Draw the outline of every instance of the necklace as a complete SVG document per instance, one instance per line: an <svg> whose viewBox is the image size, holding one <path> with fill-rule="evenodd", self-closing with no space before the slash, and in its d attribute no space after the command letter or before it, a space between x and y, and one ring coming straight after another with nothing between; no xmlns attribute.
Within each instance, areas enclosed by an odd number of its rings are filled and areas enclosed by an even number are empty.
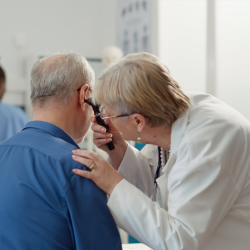
<svg viewBox="0 0 250 250"><path fill-rule="evenodd" d="M169 158L170 158L171 149L171 145L170 143L170 148L168 152L166 151L162 148L160 148L160 159L159 159L161 163L161 167L163 168L166 164Z"/></svg>
<svg viewBox="0 0 250 250"><path fill-rule="evenodd" d="M167 162L170 157L171 151L171 145L170 143L170 148L169 152L165 151L163 148L159 147L158 148L158 152L159 160L158 165L155 176L154 181L154 182L157 186L156 178L157 180L159 176L160 178L160 173L161 169L165 166Z"/></svg>
<svg viewBox="0 0 250 250"><path fill-rule="evenodd" d="M155 174L154 183L154 187L152 199L154 201L158 201L158 202L162 208L163 206L160 193L158 189L158 185L156 180L159 178L162 172L161 172L163 168L166 164L170 157L171 149L171 145L170 143L170 148L169 152L165 151L163 148L159 147L158 148L158 156L159 160L157 169Z"/></svg>

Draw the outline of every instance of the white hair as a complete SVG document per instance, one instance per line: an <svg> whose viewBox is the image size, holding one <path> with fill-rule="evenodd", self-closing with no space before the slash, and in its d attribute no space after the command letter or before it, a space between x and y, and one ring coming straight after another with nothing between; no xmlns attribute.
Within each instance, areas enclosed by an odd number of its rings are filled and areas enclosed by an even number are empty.
<svg viewBox="0 0 250 250"><path fill-rule="evenodd" d="M40 106L44 104L46 101L52 97L64 104L68 104L77 90L78 89L85 84L89 84L91 90L95 79L94 71L93 70L87 61L82 55L75 53L64 53L45 57L35 62L32 68L30 78L31 95L30 98L33 105L35 104Z"/></svg>

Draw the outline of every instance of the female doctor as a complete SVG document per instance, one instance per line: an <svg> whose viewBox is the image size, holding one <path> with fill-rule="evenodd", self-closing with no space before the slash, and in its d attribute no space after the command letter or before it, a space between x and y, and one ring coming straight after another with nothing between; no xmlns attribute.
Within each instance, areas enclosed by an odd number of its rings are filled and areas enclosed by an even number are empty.
<svg viewBox="0 0 250 250"><path fill-rule="evenodd" d="M185 93L171 76L166 66L155 56L146 53L130 54L105 72L97 81L94 87L93 96L95 101L104 105L106 120L110 128L110 133L106 132L105 128L93 123L94 139L95 144L109 154L109 163L91 151L78 150L74 152L73 159L89 167L92 171L73 170L75 174L90 179L105 192L109 195L108 205L118 226L143 243L156 250L167 249L171 250L182 249L222 250L249 249L250 243L250 124L244 117L232 108L210 95L194 93ZM129 145L125 140L132 140L147 144L141 152ZM115 146L115 150L109 151L105 144L112 140Z"/></svg>

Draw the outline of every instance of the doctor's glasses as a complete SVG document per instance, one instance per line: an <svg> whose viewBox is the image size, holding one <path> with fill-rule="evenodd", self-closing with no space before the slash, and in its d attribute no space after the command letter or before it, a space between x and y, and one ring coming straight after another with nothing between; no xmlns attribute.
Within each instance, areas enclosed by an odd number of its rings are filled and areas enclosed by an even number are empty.
<svg viewBox="0 0 250 250"><path fill-rule="evenodd" d="M102 106L100 109L100 115L103 120L108 119L114 118L125 117L132 115L130 114L124 114L113 116L105 116L105 107Z"/></svg>

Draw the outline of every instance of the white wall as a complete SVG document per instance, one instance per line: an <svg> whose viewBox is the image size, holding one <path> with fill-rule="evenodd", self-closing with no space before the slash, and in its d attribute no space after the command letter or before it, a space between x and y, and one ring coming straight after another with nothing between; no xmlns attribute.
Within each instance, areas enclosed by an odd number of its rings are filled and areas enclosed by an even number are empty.
<svg viewBox="0 0 250 250"><path fill-rule="evenodd" d="M173 76L185 90L206 92L206 54L207 4L207 0L180 0L176 1L168 0L159 0L159 56L166 64L169 68ZM216 96L236 109L250 120L250 95L250 14L250 1L246 0L216 0L215 9L215 20L216 74Z"/></svg>
<svg viewBox="0 0 250 250"><path fill-rule="evenodd" d="M117 0L83 0L79 1L71 0L49 0L45 1L39 0L0 0L1 13L0 18L0 50L1 62L7 72L9 93L4 97L6 101L18 104L24 103L25 96L20 95L27 88L28 80L27 58L34 58L38 55L64 51L74 51L89 57L101 57L102 50L106 45L116 44L116 30ZM155 0L153 6L156 10L153 19L153 53L157 54L168 66L173 76L185 90L206 92L206 0ZM250 84L249 70L250 60L250 1L238 0L216 0L216 19L217 97L234 107L250 119L248 108ZM18 37L27 39L25 44L22 48L15 45L14 38Z"/></svg>
<svg viewBox="0 0 250 250"><path fill-rule="evenodd" d="M250 120L250 1L237 0L233 1L217 1L216 21L217 53L217 89L218 97L242 113L247 118Z"/></svg>
<svg viewBox="0 0 250 250"><path fill-rule="evenodd" d="M116 0L92 0L72 1L62 0L58 1L54 0L41 1L9 0L0 0L0 7L1 11L0 20L0 49L1 63L7 72L9 93L5 97L6 101L19 104L20 100L18 100L16 90L25 90L28 83L28 77L27 73L31 70L26 68L27 62L27 58L35 58L39 55L58 52L65 52L72 51L77 52L87 57L95 57L100 58L103 48L109 45L116 44ZM27 41L23 47L19 48L15 45L14 40L16 36Z"/></svg>
<svg viewBox="0 0 250 250"><path fill-rule="evenodd" d="M174 79L182 86L184 90L191 91L198 91L205 92L206 88L206 71L205 73L206 65L206 0L198 0L194 1L190 0L181 0L175 1L163 0L159 0L159 56L168 67Z"/></svg>

